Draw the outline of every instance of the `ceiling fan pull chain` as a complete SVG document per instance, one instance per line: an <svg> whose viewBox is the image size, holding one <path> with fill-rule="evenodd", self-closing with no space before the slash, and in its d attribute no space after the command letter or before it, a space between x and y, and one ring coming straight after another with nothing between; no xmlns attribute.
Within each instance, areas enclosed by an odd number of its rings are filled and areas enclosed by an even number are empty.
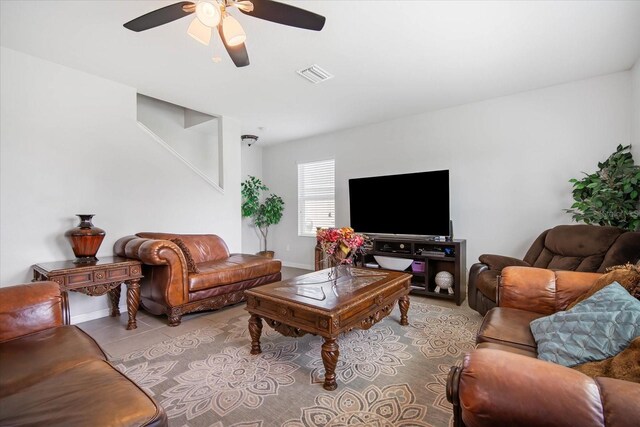
<svg viewBox="0 0 640 427"><path fill-rule="evenodd" d="M221 62L221 56L217 55L217 49L216 42L217 38L215 32L213 33L211 40L211 44L213 52L212 61L217 64Z"/></svg>

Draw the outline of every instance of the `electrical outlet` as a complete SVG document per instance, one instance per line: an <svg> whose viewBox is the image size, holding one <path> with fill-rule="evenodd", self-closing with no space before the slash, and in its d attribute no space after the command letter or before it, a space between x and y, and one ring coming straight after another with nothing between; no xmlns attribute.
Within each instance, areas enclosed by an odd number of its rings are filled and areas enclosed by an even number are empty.
<svg viewBox="0 0 640 427"><path fill-rule="evenodd" d="M288 243L286 246L286 251L290 251L290 246Z"/></svg>

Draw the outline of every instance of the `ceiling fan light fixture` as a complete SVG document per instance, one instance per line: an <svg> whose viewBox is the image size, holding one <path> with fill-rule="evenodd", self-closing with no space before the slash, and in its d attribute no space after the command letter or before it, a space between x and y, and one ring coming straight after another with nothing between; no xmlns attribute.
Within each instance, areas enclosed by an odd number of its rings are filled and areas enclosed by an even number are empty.
<svg viewBox="0 0 640 427"><path fill-rule="evenodd" d="M216 27L220 23L221 15L220 8L215 1L200 1L196 6L196 15L200 22L210 28Z"/></svg>
<svg viewBox="0 0 640 427"><path fill-rule="evenodd" d="M201 43L206 46L209 45L210 40L212 36L212 29L204 24L197 18L193 20L188 29L188 34L197 41Z"/></svg>
<svg viewBox="0 0 640 427"><path fill-rule="evenodd" d="M240 10L244 12L251 12L254 10L254 6L252 2L247 0L244 0L240 1L235 1L233 4Z"/></svg>
<svg viewBox="0 0 640 427"><path fill-rule="evenodd" d="M188 34L198 42L207 45L211 43L211 39L214 35L213 29L220 34L225 49L236 67L247 67L250 63L248 53L245 45L246 33L238 21L227 14L232 7L244 14L256 18L292 27L316 31L320 31L324 26L326 18L313 12L276 0L188 0L173 3L148 12L123 24L124 28L136 32L144 31L173 22L190 15L195 14L196 19L189 24ZM213 60L218 60L216 55Z"/></svg>
<svg viewBox="0 0 640 427"><path fill-rule="evenodd" d="M245 42L246 38L246 34L238 21L230 15L227 14L224 18L222 25L223 34L226 42L228 46L236 46L241 44Z"/></svg>

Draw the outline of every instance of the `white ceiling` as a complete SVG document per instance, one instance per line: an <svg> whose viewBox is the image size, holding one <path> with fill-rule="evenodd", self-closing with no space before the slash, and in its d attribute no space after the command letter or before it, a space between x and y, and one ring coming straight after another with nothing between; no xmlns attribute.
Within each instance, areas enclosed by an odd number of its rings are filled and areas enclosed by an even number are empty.
<svg viewBox="0 0 640 427"><path fill-rule="evenodd" d="M227 115L243 120L243 132L259 134L261 143L275 143L485 99L629 69L640 56L640 2L442 2L408 1L297 1L288 2L326 16L327 22L322 32L299 30L234 13L246 30L251 66L236 69L217 40L213 48L201 45L186 35L190 17L141 33L125 30L122 23L174 1L1 1L1 45L135 87L141 93L208 113ZM294 72L315 62L337 77L318 85L312 85ZM224 58L220 64L212 63L213 49Z"/></svg>

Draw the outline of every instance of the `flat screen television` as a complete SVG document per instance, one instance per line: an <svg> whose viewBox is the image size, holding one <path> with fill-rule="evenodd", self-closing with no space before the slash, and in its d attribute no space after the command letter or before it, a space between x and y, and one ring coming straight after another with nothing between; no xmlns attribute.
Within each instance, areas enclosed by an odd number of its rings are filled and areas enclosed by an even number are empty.
<svg viewBox="0 0 640 427"><path fill-rule="evenodd" d="M434 236L450 236L449 170L435 171L349 179L350 218L351 227L357 232L375 234Z"/></svg>

